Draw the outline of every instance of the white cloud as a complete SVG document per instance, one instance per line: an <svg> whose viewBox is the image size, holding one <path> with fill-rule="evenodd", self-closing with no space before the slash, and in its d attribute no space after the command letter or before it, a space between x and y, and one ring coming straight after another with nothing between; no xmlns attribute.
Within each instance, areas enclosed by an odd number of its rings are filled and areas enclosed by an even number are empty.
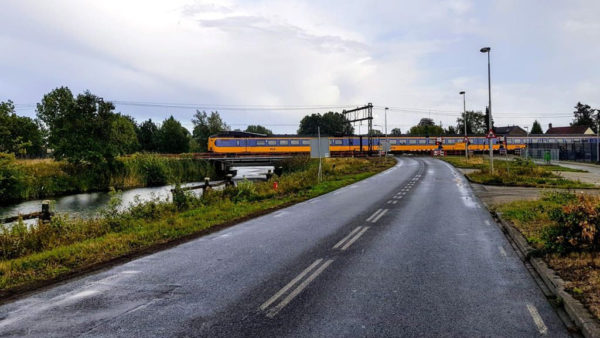
<svg viewBox="0 0 600 338"><path fill-rule="evenodd" d="M477 50L484 45L492 45L494 110L500 123L531 123L529 116L544 114L558 124L569 123L560 114L570 114L572 106L580 100L597 106L598 70L596 59L600 48L595 42L600 36L600 28L593 16L600 7L595 2L582 0L567 4L557 1L497 1L490 4L470 0L362 2L337 1L321 3L265 0L253 1L115 1L88 2L71 0L47 2L14 0L0 4L0 42L9 53L0 53L0 100L11 99L19 103L34 103L54 87L68 84L75 92L87 89L109 99L162 102L209 103L248 105L354 105L372 102L378 106L417 108L415 112L395 111L388 116L389 130L396 125L405 130L432 110L432 117L447 125L454 122L463 105L458 91L467 90L468 109L483 110L487 102L486 59ZM306 111L249 111L222 111L228 122L234 125L248 123L297 124ZM141 118L150 117L158 120L172 113L181 119L190 119L192 110L134 108L123 106L121 110ZM277 132L294 132L296 127L276 127Z"/></svg>

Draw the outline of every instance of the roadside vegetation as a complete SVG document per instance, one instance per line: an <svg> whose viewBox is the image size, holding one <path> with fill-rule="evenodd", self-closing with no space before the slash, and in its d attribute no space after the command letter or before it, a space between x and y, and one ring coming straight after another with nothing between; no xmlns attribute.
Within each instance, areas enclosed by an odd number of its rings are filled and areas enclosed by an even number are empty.
<svg viewBox="0 0 600 338"><path fill-rule="evenodd" d="M172 201L156 200L132 206L125 212L117 212L118 200L113 200L107 209L95 218L86 220L71 218L67 215L57 215L48 223L40 223L29 227L22 223L0 228L0 293L4 296L82 271L117 258L135 254L170 242L195 236L214 226L232 224L257 215L320 195L368 177L394 165L395 160L388 158L354 159L325 159L323 167L323 182L317 182L318 162L307 158L295 158L283 164L285 170L283 176L274 176L270 181L254 183L242 180L236 187L228 187L222 190L209 190L200 197L195 197L178 188L174 191ZM276 190L273 182L279 183Z"/></svg>
<svg viewBox="0 0 600 338"><path fill-rule="evenodd" d="M489 160L481 156L470 157L468 161L463 157L459 156L448 156L441 158L458 168L469 169L476 169L475 171L466 173L466 176L472 181L476 183L491 185L516 186L529 187L552 188L593 188L594 185L566 179L556 172L562 171L569 172L583 172L585 171L554 165L539 165L530 160L526 160L518 157L511 160L494 160L494 173L490 173Z"/></svg>
<svg viewBox="0 0 600 338"><path fill-rule="evenodd" d="M17 160L14 155L0 153L0 204L32 199L42 198L67 194L94 191L106 191L111 188L118 189L125 189L146 186L155 186L178 182L198 181L207 176L214 176L213 169L207 161L189 158L169 158L151 154L137 154L116 158L111 165L87 164L81 163L77 164L66 161L56 161L51 159L31 160Z"/></svg>
<svg viewBox="0 0 600 338"><path fill-rule="evenodd" d="M502 213L502 217L512 222L521 232L535 249L537 254L545 259L549 266L553 269L567 282L566 289L575 297L584 303L596 317L600 319L600 197L595 195L552 192L547 194L538 201L517 201L502 205L497 208L497 212Z"/></svg>

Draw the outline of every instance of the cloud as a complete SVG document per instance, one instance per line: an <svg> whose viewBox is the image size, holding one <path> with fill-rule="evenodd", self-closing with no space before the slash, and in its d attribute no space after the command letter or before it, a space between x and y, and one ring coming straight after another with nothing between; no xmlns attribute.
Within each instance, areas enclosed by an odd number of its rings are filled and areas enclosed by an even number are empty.
<svg viewBox="0 0 600 338"><path fill-rule="evenodd" d="M531 124L534 115L559 125L568 123L572 106L579 100L597 107L600 70L596 65L600 47L596 42L600 36L600 28L593 16L600 8L597 2L578 0L566 4L560 1L531 2L511 1L478 2L471 0L445 0L359 2L337 1L320 2L260 0L231 0L117 1L85 2L70 0L47 2L25 0L3 2L0 9L0 43L6 52L0 53L0 100L13 99L16 103L33 104L53 88L68 84L76 93L87 89L108 99L134 101L200 103L210 111L210 104L253 105L358 105L373 101L377 118L382 117L382 106L404 108L389 113L388 129L398 126L405 130L428 114L445 125L453 124L463 105L458 91L467 90L467 109L483 110L487 102L486 58L478 50L484 45L492 46L492 93L494 109L498 122ZM233 125L264 123L290 125L273 128L277 132L294 132L301 116L315 111L269 110L222 110L225 120ZM151 117L158 121L172 114L188 122L194 110L168 107L158 108L119 106L120 111L135 115L139 120Z"/></svg>

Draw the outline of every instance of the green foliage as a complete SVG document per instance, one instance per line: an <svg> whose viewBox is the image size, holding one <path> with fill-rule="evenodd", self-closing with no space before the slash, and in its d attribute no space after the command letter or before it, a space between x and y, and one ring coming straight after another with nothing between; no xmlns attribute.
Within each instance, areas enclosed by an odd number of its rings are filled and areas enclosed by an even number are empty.
<svg viewBox="0 0 600 338"><path fill-rule="evenodd" d="M297 135L317 135L319 126L320 128L321 135L334 136L342 136L353 135L354 129L344 114L335 112L328 112L322 115L318 113L316 114L307 115L301 120Z"/></svg>
<svg viewBox="0 0 600 338"><path fill-rule="evenodd" d="M173 116L171 116L163 122L159 130L159 150L164 153L175 154L185 153L189 152L190 134L188 130L182 126L179 121L175 120Z"/></svg>
<svg viewBox="0 0 600 338"><path fill-rule="evenodd" d="M543 134L543 131L540 124L536 119L533 123L531 130L531 134Z"/></svg>
<svg viewBox="0 0 600 338"><path fill-rule="evenodd" d="M112 162L118 156L126 153L136 147L137 140L134 140L135 128L131 120L113 112L115 107L111 102L107 102L87 91L75 98L67 87L60 87L45 95L42 100L37 106L37 116L48 128L48 142L53 151L54 158L58 160L65 159L73 163L88 163L93 165Z"/></svg>
<svg viewBox="0 0 600 338"><path fill-rule="evenodd" d="M154 186L177 182L184 182L195 181L205 177L214 177L213 167L205 160L188 158L170 158L153 154L135 154L130 156L117 158L113 163L113 167L82 164L76 164L47 160L30 160L16 161L13 155L0 154L0 203L54 196L71 193L106 190L110 187L122 189L145 186Z"/></svg>
<svg viewBox="0 0 600 338"><path fill-rule="evenodd" d="M487 127L486 116L480 111L466 111L467 127L467 135L480 135L487 133L486 125ZM457 133L463 134L465 129L464 118L464 112L461 117L457 118Z"/></svg>
<svg viewBox="0 0 600 338"><path fill-rule="evenodd" d="M440 126L435 125L432 119L426 118L422 118L418 125L412 127L409 131L409 135L416 136L437 136L442 135L445 133L444 129Z"/></svg>
<svg viewBox="0 0 600 338"><path fill-rule="evenodd" d="M269 129L263 126L259 125L250 125L246 128L245 132L255 133L267 135L268 136L273 135L273 132Z"/></svg>
<svg viewBox="0 0 600 338"><path fill-rule="evenodd" d="M148 152L157 152L159 149L159 145L160 143L158 129L157 125L150 119L146 121L142 122L138 129L138 141L140 145L140 150Z"/></svg>
<svg viewBox="0 0 600 338"><path fill-rule="evenodd" d="M21 195L23 187L21 183L26 181L26 176L16 163L14 154L0 153L0 202L3 196Z"/></svg>
<svg viewBox="0 0 600 338"><path fill-rule="evenodd" d="M229 126L223 121L218 112L214 111L209 115L204 111L199 111L197 110L192 120L194 127L192 137L195 142L195 147L198 152L206 152L208 149L208 140L209 136L216 134L220 132L229 130Z"/></svg>
<svg viewBox="0 0 600 338"><path fill-rule="evenodd" d="M0 152L12 153L18 156L22 156L26 155L33 156L41 156L45 153L43 134L43 130L37 121L30 118L16 115L13 102L9 100L6 102L0 102Z"/></svg>
<svg viewBox="0 0 600 338"><path fill-rule="evenodd" d="M180 184L178 183L177 183L172 191L173 199L173 203L177 209L178 210L184 210L188 208L190 203L188 194L182 189Z"/></svg>
<svg viewBox="0 0 600 338"><path fill-rule="evenodd" d="M586 126L591 128L596 133L596 123L598 118L598 114L594 117L593 113L594 109L592 109L589 105L578 102L574 108L577 109L573 112L574 118L570 126Z"/></svg>
<svg viewBox="0 0 600 338"><path fill-rule="evenodd" d="M394 128L393 130L392 128L390 135L393 136L402 136L402 133L400 128Z"/></svg>

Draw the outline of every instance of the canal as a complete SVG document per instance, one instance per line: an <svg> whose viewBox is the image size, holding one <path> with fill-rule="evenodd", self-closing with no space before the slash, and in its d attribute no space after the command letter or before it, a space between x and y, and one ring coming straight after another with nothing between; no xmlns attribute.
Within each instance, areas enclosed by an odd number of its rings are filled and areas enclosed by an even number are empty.
<svg viewBox="0 0 600 338"><path fill-rule="evenodd" d="M49 199L53 201L52 210L58 213L67 213L72 216L87 218L95 216L101 210L107 206L111 198L110 192L92 192L67 195ZM175 185L164 185L166 186L152 187L136 188L118 192L121 202L118 208L122 210L133 204L141 203L155 199L166 200L170 200L171 196L171 190ZM41 209L42 200L31 200L12 205L0 206L0 219L21 214L25 214L40 211ZM265 179L268 170L273 170L273 166L269 167L233 167L232 169L238 171L233 180L237 181L245 179L252 180L256 180ZM188 182L181 187L203 184L203 182ZM200 196L203 190L200 189L190 191L196 195Z"/></svg>

